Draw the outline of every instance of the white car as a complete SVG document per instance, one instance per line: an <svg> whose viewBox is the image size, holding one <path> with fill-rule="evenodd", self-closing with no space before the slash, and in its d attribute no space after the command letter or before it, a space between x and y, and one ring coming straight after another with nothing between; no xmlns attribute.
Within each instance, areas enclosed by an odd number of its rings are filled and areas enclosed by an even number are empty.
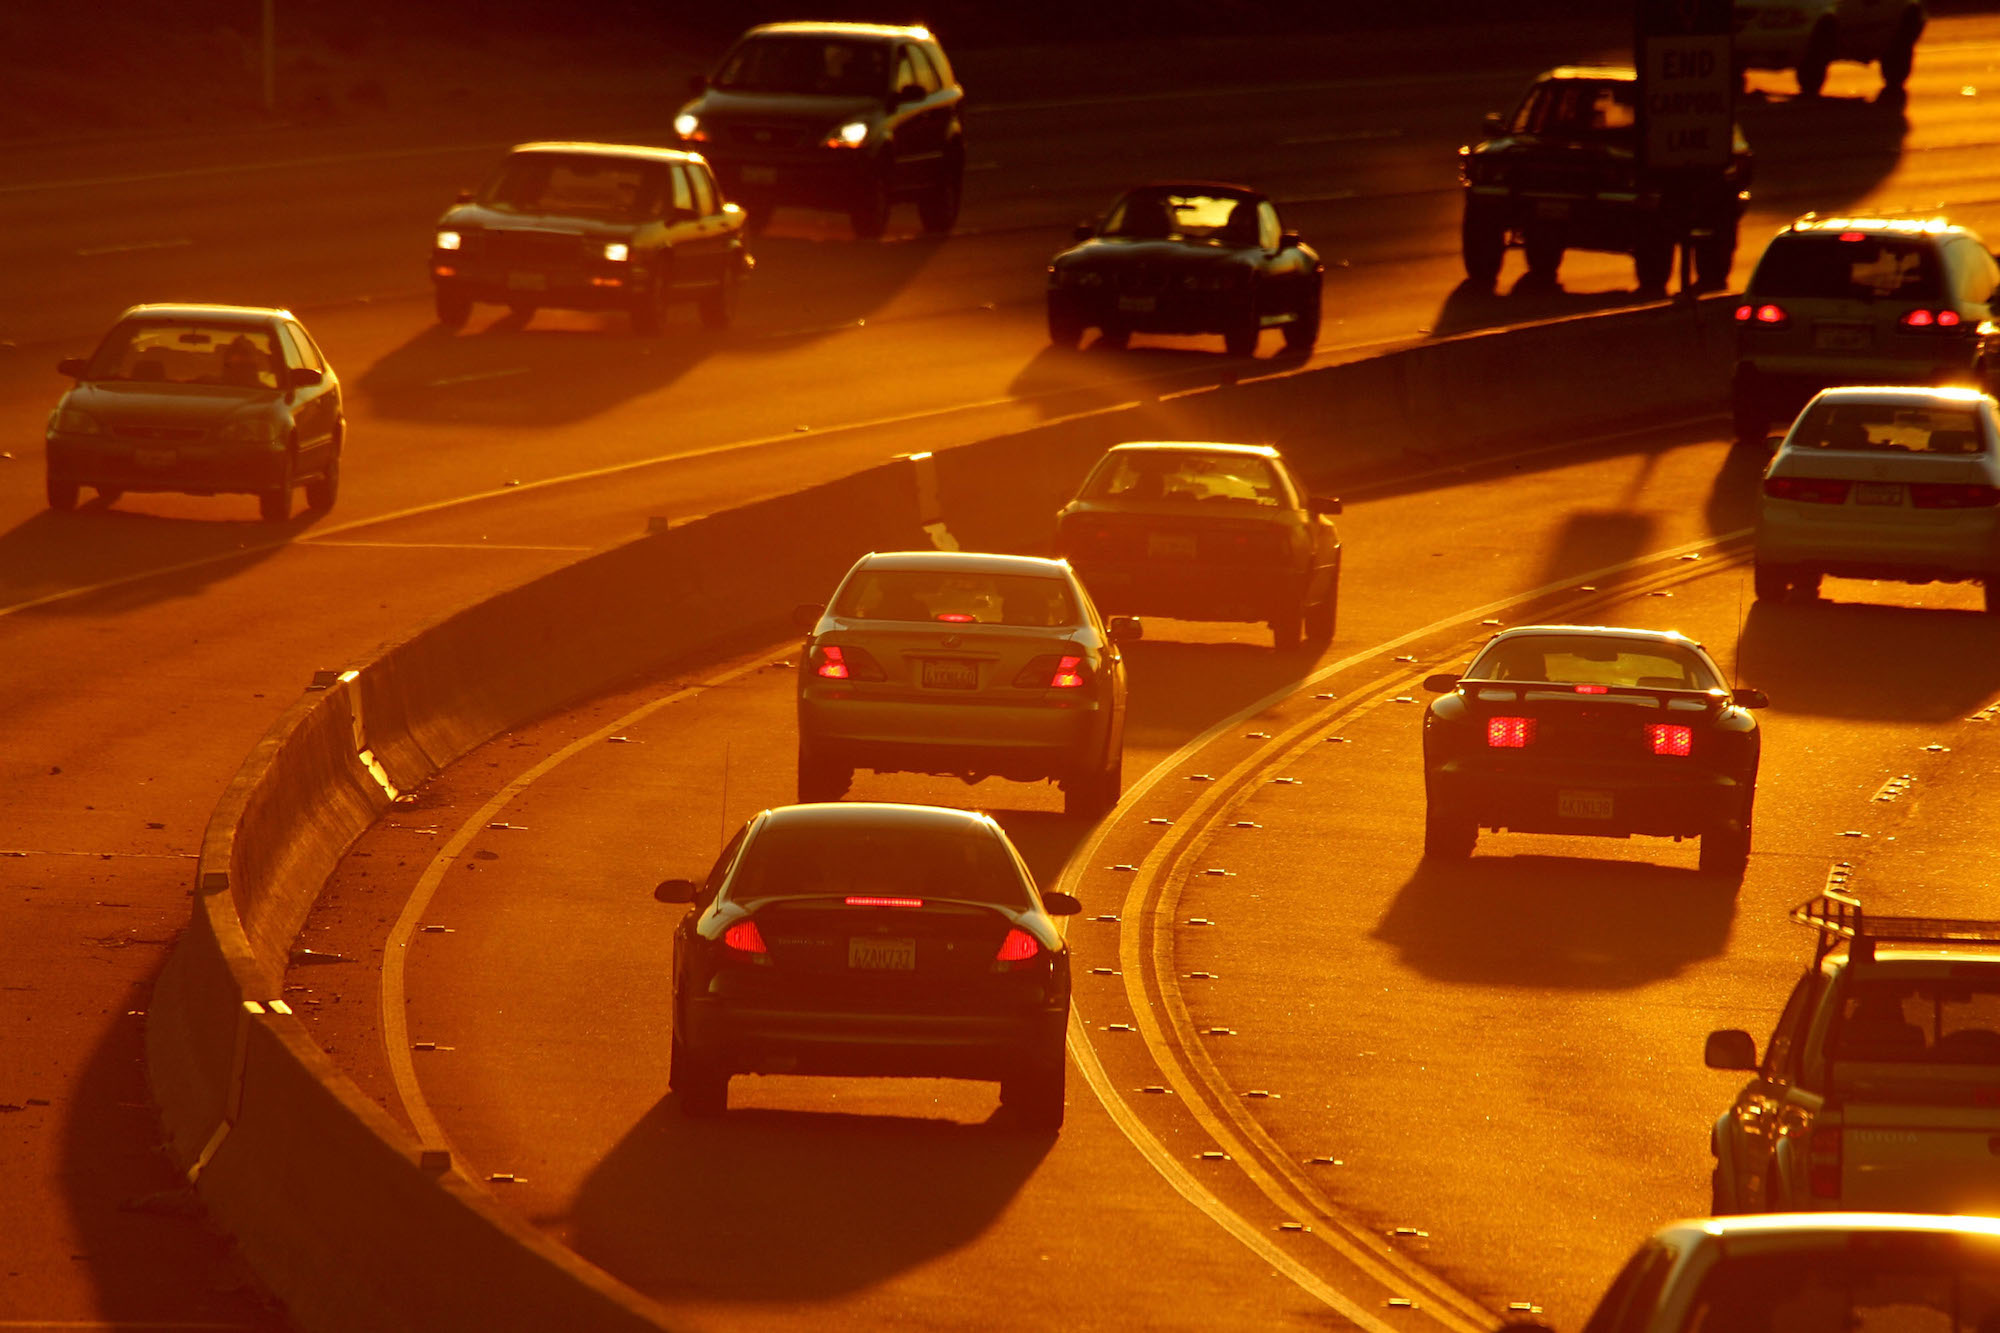
<svg viewBox="0 0 2000 1333"><path fill-rule="evenodd" d="M1927 20L1922 0L1735 0L1735 58L1740 69L1795 70L1802 95L1818 96L1833 60L1879 64L1886 89L1900 93L1911 71L1915 47Z"/></svg>
<svg viewBox="0 0 2000 1333"><path fill-rule="evenodd" d="M2000 614L2000 420L1994 399L1976 390L1938 387L1849 387L1824 390L1815 396L1788 432L1766 470L1756 524L1754 585L1758 600L1816 596L1823 575L1909 582L1982 581L1987 612Z"/></svg>

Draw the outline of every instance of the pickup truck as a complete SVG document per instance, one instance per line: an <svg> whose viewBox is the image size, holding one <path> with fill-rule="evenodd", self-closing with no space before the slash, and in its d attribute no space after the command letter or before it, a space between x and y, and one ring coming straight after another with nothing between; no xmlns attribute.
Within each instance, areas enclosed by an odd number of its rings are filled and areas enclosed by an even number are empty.
<svg viewBox="0 0 2000 1333"><path fill-rule="evenodd" d="M1792 991L1761 1061L1747 1031L1711 1032L1704 1058L1710 1068L1753 1071L1755 1075L1713 1127L1713 1212L1864 1210L2000 1215L2000 921L1870 915L1853 896L1830 890L1791 913L1817 933L1814 961Z"/></svg>

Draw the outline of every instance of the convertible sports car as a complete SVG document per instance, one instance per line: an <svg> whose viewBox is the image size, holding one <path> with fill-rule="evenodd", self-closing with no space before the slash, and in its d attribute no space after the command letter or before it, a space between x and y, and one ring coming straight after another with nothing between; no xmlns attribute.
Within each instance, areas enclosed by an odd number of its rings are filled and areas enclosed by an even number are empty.
<svg viewBox="0 0 2000 1333"><path fill-rule="evenodd" d="M1492 638L1462 675L1433 674L1424 687L1443 694L1426 713L1423 737L1427 794L1425 855L1461 859L1471 854L1481 828L1574 835L1699 837L1702 871L1740 874L1748 860L1760 742L1756 721L1747 710L1766 706L1762 691L1727 687L1723 673L1699 644L1673 631L1544 624L1510 629Z"/></svg>
<svg viewBox="0 0 2000 1333"><path fill-rule="evenodd" d="M1263 329L1282 327L1287 352L1308 354L1319 336L1323 266L1319 255L1281 225L1275 206L1263 194L1242 186L1204 182L1163 182L1132 189L1115 203L1099 225L1079 225L1076 245L1054 257L1048 267L1047 311L1050 340L1059 347L1076 347L1087 329L1096 328L1106 346L1123 346L1132 333L1185 334L1221 333L1231 356L1253 356Z"/></svg>

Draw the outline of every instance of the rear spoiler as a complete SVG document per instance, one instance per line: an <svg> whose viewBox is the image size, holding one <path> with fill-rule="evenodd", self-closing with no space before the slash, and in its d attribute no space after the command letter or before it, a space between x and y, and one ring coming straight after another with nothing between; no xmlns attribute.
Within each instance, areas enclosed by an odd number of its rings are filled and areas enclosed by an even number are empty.
<svg viewBox="0 0 2000 1333"><path fill-rule="evenodd" d="M1858 897L1829 888L1791 911L1790 919L1817 931L1815 966L1837 947L1848 946L1850 959L1861 962L1872 961L1878 943L2000 943L2000 921L1991 920L1875 914L1865 913Z"/></svg>
<svg viewBox="0 0 2000 1333"><path fill-rule="evenodd" d="M1521 696L1529 692L1578 695L1585 697L1611 697L1620 696L1653 698L1663 704L1671 700L1685 700L1719 708L1732 702L1728 691L1667 687L1610 685L1570 682L1549 682L1514 680L1491 680L1467 677L1454 678L1437 675L1426 678L1425 685L1440 692L1451 689L1473 690L1478 689L1510 690Z"/></svg>

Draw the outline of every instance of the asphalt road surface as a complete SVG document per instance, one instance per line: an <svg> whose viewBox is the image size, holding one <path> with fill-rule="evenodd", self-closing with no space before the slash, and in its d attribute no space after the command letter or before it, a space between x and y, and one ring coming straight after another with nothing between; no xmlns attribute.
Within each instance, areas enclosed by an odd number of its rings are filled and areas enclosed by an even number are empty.
<svg viewBox="0 0 2000 1333"><path fill-rule="evenodd" d="M1531 1299L1570 1324L1641 1230L1704 1205L1706 1124L1732 1090L1693 1053L1707 1026L1762 1020L1801 951L1777 910L1815 890L1831 858L1854 860L1863 892L1960 907L1976 882L1982 743L1993 644L1969 591L1828 586L1835 604L1750 615L1740 651L1745 679L1773 693L1756 856L1740 897L1702 886L1688 846L1502 838L1448 877L1417 867L1413 673L1463 652L1483 619L1561 613L1682 626L1730 652L1745 578L1725 537L1744 525L1750 473L1701 431L1543 458L1481 480L1434 478L1353 506L1341 633L1310 689L1249 630L1160 625L1136 655L1130 809L1087 847L1039 788L864 779L857 794L973 802L1002 811L1049 884L1071 875L1095 915L1072 928L1081 968L1069 1128L1052 1142L998 1134L982 1086L743 1081L745 1114L695 1138L664 1101L663 979L654 968L671 922L644 889L711 850L718 826L790 791L783 672L754 669L631 724L642 744L591 747L523 794L525 831L469 876L539 876L505 900L443 877L434 903L456 933L422 941L410 979L412 1021L443 1046L417 1086L469 1163L522 1179L504 1195L590 1256L704 1323L851 1320L978 1325L1055 1318L1161 1324L1392 1320ZM0 684L9 740L0 763L0 959L9 1045L0 1067L0 1164L19 1217L0 1256L0 1327L249 1328L278 1322L157 1155L138 1051L148 983L182 921L198 832L235 765L309 677L455 605L635 533L651 515L699 513L883 458L1242 369L1208 340L1144 340L1130 353L1051 354L1040 331L1040 267L1075 222L1132 179L1183 174L1251 179L1330 260L1322 361L1454 330L1629 301L1627 265L1572 256L1561 295L1464 297L1458 283L1452 149L1538 65L1586 52L1555 42L1447 69L1434 60L1267 85L987 90L961 236L854 244L833 217L781 214L736 331L638 340L615 318L544 313L524 327L483 313L458 337L431 324L421 268L429 219L511 137L558 132L644 137L649 126L505 126L462 142L264 135L6 148L0 196ZM40 425L61 384L49 369L136 299L269 300L299 309L344 375L352 429L340 508L281 527L256 523L249 498L139 497L61 517L41 508ZM1845 69L1818 105L1793 101L1777 76L1743 110L1761 165L1745 246L1804 208L1924 204L2000 234L1988 90L2000 23L1935 24L1905 108L1875 103L1872 76ZM532 745L485 754L438 783L435 830L382 828L414 868L471 808L547 752ZM363 1007L378 983L336 963L295 981ZM610 705L548 726L547 742L619 720ZM1589 574L1696 542L1702 558ZM1917 781L1894 803L1871 797L1901 773ZM1234 715L1291 685L1274 714Z"/></svg>

